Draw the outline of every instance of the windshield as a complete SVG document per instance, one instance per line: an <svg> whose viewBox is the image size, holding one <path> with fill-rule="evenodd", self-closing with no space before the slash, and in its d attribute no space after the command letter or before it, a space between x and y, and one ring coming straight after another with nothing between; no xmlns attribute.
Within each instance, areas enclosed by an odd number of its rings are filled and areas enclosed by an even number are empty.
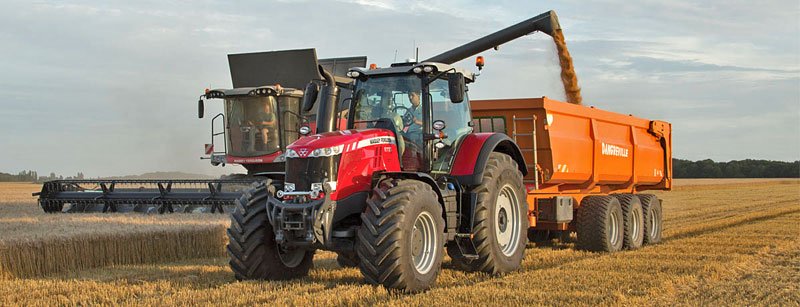
<svg viewBox="0 0 800 307"><path fill-rule="evenodd" d="M442 120L447 124L443 131L446 137L435 142L442 142L444 147L436 150L431 159L433 172L448 173L458 140L472 131L469 122L470 116L468 98L462 103L452 103L449 98L448 82L445 76L430 83L428 92L432 113L431 123L423 123L421 91L422 81L417 75L390 75L369 78L356 84L353 100L353 114L350 127L357 129L380 126L386 124L374 122L380 119L385 119L392 123L398 131L398 148L403 170L414 170L424 162L421 155L428 155L424 153L423 132L424 125L430 126L433 121Z"/></svg>
<svg viewBox="0 0 800 307"><path fill-rule="evenodd" d="M276 153L280 147L278 119L275 112L275 98L271 96L265 97L257 97L242 96L225 98L225 110L227 117L228 149L229 155L244 157L258 156Z"/></svg>
<svg viewBox="0 0 800 307"><path fill-rule="evenodd" d="M421 118L421 108L419 105L419 99L412 100L412 94L418 98L421 88L421 81L416 75L403 75L399 76L373 77L365 81L359 81L357 85L356 91L353 96L354 110L353 120L355 124L353 128L362 128L369 123L359 123L365 121L373 121L384 118L392 121L398 129L402 130L405 126L403 122L403 116L409 111L416 111L420 113L419 121Z"/></svg>

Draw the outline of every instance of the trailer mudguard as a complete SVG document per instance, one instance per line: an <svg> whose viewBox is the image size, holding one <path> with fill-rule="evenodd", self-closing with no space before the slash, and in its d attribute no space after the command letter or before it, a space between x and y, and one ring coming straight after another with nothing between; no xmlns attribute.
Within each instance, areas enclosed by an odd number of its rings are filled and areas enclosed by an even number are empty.
<svg viewBox="0 0 800 307"><path fill-rule="evenodd" d="M527 175L527 167L523 157L521 151L514 141L504 134L498 133L473 133L466 136L459 147L452 168L451 175L457 179L461 185L472 186L480 184L487 161L491 152L498 152L506 154L510 156L516 161L523 176Z"/></svg>

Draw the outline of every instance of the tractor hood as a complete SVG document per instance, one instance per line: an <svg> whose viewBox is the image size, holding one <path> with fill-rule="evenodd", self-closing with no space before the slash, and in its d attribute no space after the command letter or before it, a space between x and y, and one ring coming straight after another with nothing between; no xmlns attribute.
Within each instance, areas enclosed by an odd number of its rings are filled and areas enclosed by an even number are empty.
<svg viewBox="0 0 800 307"><path fill-rule="evenodd" d="M296 158L327 156L337 155L341 153L352 151L368 146L380 144L394 144L396 141L392 132L385 129L368 129L358 130L353 129L349 130L345 130L329 132L307 136L300 139L287 147L287 151L293 151L292 156ZM298 156L293 156L295 152Z"/></svg>

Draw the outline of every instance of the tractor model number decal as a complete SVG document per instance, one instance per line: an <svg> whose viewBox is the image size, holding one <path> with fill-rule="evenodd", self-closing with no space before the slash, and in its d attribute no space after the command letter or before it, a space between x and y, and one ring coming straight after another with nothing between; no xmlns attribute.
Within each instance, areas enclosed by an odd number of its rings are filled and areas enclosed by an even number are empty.
<svg viewBox="0 0 800 307"><path fill-rule="evenodd" d="M395 144L395 138L391 137L387 137L383 136L385 137L375 137L359 141L357 145L350 149L353 150L363 148L369 146L384 144Z"/></svg>
<svg viewBox="0 0 800 307"><path fill-rule="evenodd" d="M627 158L629 155L629 149L614 145L611 144L601 143L602 147L602 152L601 150L602 155L612 156L623 157Z"/></svg>

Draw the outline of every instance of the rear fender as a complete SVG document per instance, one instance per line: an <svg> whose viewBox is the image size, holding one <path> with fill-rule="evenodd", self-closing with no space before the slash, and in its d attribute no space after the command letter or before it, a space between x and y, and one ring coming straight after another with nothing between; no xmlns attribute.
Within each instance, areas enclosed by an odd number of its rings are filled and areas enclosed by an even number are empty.
<svg viewBox="0 0 800 307"><path fill-rule="evenodd" d="M466 136L459 147L452 168L451 175L457 179L460 184L467 186L474 186L481 183L482 178L485 167L491 152L498 152L506 154L510 156L516 161L523 176L527 175L527 168L523 157L521 151L515 142L505 134L497 133L474 133Z"/></svg>

